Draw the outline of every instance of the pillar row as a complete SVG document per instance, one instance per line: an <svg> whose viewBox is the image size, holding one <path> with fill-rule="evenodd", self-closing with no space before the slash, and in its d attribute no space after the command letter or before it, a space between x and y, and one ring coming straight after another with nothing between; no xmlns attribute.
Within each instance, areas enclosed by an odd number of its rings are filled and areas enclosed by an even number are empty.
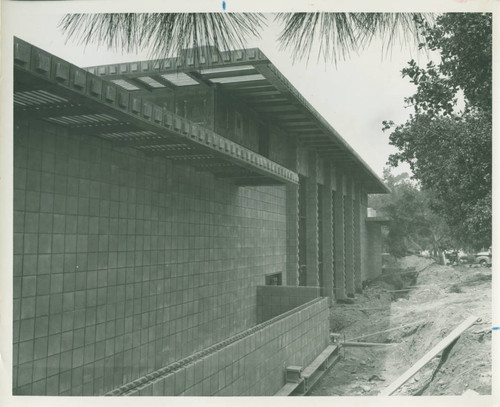
<svg viewBox="0 0 500 407"><path fill-rule="evenodd" d="M298 229L299 217L298 213L299 197L299 186L290 184L286 186L286 218L287 222L286 231L286 269L284 285L297 286L299 281L298 237Z"/></svg>
<svg viewBox="0 0 500 407"><path fill-rule="evenodd" d="M323 226L322 230L323 248L323 279L322 296L329 298L329 303L332 303L334 296L334 265L333 263L334 255L333 251L334 249L333 242L334 244L333 227L334 222L333 215L332 188L332 173L329 165L325 165L325 172L323 200Z"/></svg>
<svg viewBox="0 0 500 407"><path fill-rule="evenodd" d="M346 299L345 272L344 234L344 186L343 175L341 171L337 169L336 174L336 189L334 203L334 278L335 300Z"/></svg>
<svg viewBox="0 0 500 407"><path fill-rule="evenodd" d="M354 216L353 220L354 228L354 264L355 290L358 294L362 292L362 282L361 261L362 255L361 250L361 206L360 202L361 198L359 188L357 184L355 184L355 191L353 205L354 210L353 212Z"/></svg>
<svg viewBox="0 0 500 407"><path fill-rule="evenodd" d="M353 214L353 194L352 192L353 186L351 177L346 177L346 185L347 193L345 197L344 215L345 233L345 260L346 292L349 297L353 297L355 292L354 275L354 237Z"/></svg>
<svg viewBox="0 0 500 407"><path fill-rule="evenodd" d="M307 178L305 187L306 195L305 199L306 209L306 234L307 238L306 253L307 264L306 275L306 286L319 286L318 252L318 204L318 195L317 172L316 153L312 152L309 155L309 173Z"/></svg>

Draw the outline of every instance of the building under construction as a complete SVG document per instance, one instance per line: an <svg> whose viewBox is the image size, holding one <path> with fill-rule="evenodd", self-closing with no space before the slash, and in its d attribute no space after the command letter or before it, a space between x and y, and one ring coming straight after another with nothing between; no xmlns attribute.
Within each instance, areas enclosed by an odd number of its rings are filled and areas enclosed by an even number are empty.
<svg viewBox="0 0 500 407"><path fill-rule="evenodd" d="M202 396L269 395L305 392L313 384L316 371L334 363L337 351L329 339L329 306L361 292L363 281L381 272L380 224L367 216L367 194L388 193L386 187L336 131L326 122L257 48L223 53L203 49L197 61L189 49L179 58L80 68L16 38L14 42L14 282L13 393L19 395L173 395Z"/></svg>

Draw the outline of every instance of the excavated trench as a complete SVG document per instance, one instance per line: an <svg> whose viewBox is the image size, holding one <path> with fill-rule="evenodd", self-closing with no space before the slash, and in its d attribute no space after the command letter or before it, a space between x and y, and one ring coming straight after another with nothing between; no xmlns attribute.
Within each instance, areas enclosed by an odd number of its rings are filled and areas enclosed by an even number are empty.
<svg viewBox="0 0 500 407"><path fill-rule="evenodd" d="M323 378L312 391L310 395L333 396L377 395L416 362L467 318L473 315L480 320L460 335L446 351L438 354L394 394L401 395L461 395L467 390L487 395L491 393L491 269L469 269L463 266L441 266L428 259L413 256L403 260L400 265L369 282L362 294L358 295L351 304L335 304L330 311L331 332L336 334L339 341L357 341L386 344L378 347L344 347L340 353L343 358Z"/></svg>

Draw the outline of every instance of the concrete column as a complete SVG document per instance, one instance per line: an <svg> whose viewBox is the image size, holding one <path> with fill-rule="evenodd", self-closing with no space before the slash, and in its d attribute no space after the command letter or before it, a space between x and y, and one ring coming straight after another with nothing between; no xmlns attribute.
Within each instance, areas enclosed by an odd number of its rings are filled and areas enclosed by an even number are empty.
<svg viewBox="0 0 500 407"><path fill-rule="evenodd" d="M337 169L336 174L336 188L334 204L334 240L334 276L335 298L337 300L346 299L345 274L345 264L344 241L344 177L343 172Z"/></svg>
<svg viewBox="0 0 500 407"><path fill-rule="evenodd" d="M298 185L286 185L286 220L287 224L286 245L286 266L285 281L283 281L283 285L298 286L298 198Z"/></svg>
<svg viewBox="0 0 500 407"><path fill-rule="evenodd" d="M332 173L329 164L325 164L325 173L323 199L323 223L322 232L323 246L323 284L321 292L323 297L329 297L329 304L332 304L334 296L334 267L333 260L334 256L333 249L333 213L332 190Z"/></svg>
<svg viewBox="0 0 500 407"><path fill-rule="evenodd" d="M382 268L382 258L381 256L382 248L381 225L376 222L367 222L368 253L367 259L368 261L368 278L372 279L377 277L381 274Z"/></svg>
<svg viewBox="0 0 500 407"><path fill-rule="evenodd" d="M346 286L346 292L349 297L353 297L355 292L354 275L354 238L353 215L353 186L352 177L346 177L346 185L347 193L345 197L344 215L345 231L345 264Z"/></svg>
<svg viewBox="0 0 500 407"><path fill-rule="evenodd" d="M364 191L360 191L360 226L361 266L361 280L363 281L367 280L368 276L368 243L368 234L366 222L367 214L367 195Z"/></svg>
<svg viewBox="0 0 500 407"><path fill-rule="evenodd" d="M306 195L305 199L306 205L306 226L307 244L306 248L307 252L306 257L307 261L306 280L306 286L319 286L318 253L318 221L317 202L318 196L317 177L316 152L311 152L308 157L309 161L309 173L306 179Z"/></svg>
<svg viewBox="0 0 500 407"><path fill-rule="evenodd" d="M355 289L356 293L361 293L362 291L361 259L361 234L360 223L361 215L360 194L360 190L358 185L355 181L354 185L354 189L353 214L354 238L354 277Z"/></svg>

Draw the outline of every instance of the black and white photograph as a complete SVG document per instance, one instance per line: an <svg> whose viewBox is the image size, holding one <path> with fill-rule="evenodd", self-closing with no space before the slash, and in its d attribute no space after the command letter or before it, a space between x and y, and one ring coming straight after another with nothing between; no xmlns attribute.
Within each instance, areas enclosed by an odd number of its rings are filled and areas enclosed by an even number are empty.
<svg viewBox="0 0 500 407"><path fill-rule="evenodd" d="M498 2L445 1L443 8L366 8L292 2L296 7L259 10L256 5L227 0L199 7L150 3L121 6L112 1L2 1L2 92L1 181L2 257L1 335L2 405L141 403L287 403L302 395L300 402L339 406L385 404L500 406L495 358L500 330L498 288L493 227L493 131L499 96L492 77L498 68Z"/></svg>

